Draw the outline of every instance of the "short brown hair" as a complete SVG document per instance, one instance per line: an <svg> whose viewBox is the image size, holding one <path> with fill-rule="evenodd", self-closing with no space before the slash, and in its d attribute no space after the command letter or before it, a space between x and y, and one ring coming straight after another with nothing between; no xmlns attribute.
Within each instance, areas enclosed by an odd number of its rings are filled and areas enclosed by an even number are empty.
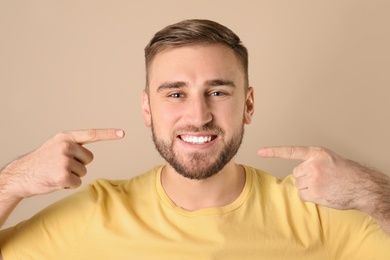
<svg viewBox="0 0 390 260"><path fill-rule="evenodd" d="M157 54L165 49L185 46L195 44L209 43L210 44L224 44L230 47L234 52L236 56L241 62L243 66L245 78L246 87L248 87L248 52L246 48L242 43L239 37L230 29L214 21L198 19L192 19L190 20L185 20L168 26L157 32L145 48L146 83L146 88L148 91L149 85L149 68L151 63Z"/></svg>

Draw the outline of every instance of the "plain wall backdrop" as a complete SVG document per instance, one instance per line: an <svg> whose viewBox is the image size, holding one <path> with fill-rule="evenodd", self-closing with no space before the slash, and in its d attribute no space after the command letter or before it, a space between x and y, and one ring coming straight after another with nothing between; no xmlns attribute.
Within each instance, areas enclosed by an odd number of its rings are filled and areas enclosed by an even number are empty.
<svg viewBox="0 0 390 260"><path fill-rule="evenodd" d="M328 147L343 156L390 173L389 146L390 120L390 2L377 0L322 1L284 0L260 1L202 0L190 1L168 0L135 1L121 0L102 1L2 0L0 7L0 166L34 149L59 131L94 128L118 127L126 130L126 138L120 141L104 142L86 146L94 152L95 160L88 168L88 174L82 181L86 184L97 178L126 179L142 173L157 164L163 163L152 143L150 129L145 127L141 113L141 95L145 79L143 49L154 33L169 24L189 18L208 18L224 24L237 33L250 51L250 83L255 89L255 111L253 123L247 126L244 141L235 161L264 169L279 177L289 174L299 162L274 159L261 159L257 157L257 149L262 146L275 145L308 145ZM75 191L66 190L24 200L11 215L5 228L31 216L44 207Z"/></svg>

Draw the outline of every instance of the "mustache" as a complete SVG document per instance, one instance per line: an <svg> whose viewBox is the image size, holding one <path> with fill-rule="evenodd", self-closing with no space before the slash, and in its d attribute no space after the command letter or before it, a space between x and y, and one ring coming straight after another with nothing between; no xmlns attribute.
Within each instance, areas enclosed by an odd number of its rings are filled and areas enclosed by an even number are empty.
<svg viewBox="0 0 390 260"><path fill-rule="evenodd" d="M210 132L220 135L224 133L224 130L215 124L213 123L208 123L208 124L201 126L187 125L183 127L176 129L175 133L192 132Z"/></svg>

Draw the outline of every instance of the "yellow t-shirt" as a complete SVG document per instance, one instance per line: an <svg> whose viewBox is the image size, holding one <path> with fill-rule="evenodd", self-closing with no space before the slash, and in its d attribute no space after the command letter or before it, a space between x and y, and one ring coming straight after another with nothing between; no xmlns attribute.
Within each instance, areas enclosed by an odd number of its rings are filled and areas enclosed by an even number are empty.
<svg viewBox="0 0 390 260"><path fill-rule="evenodd" d="M12 228L1 231L0 236L1 251L5 260L14 259L166 259L330 259L390 259L390 239L368 215L357 211L339 211L304 202L299 199L291 176L280 180L259 170L244 166L246 171L246 184L240 196L231 204L224 207L187 211L174 205L163 190L160 180L161 167L155 168L144 174L130 180L120 181L98 180L87 186L81 191L50 206L30 219Z"/></svg>

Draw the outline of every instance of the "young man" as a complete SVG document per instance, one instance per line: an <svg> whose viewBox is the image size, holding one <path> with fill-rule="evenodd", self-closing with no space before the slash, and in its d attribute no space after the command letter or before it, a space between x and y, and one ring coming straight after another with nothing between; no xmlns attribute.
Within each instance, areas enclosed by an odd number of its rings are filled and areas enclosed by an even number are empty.
<svg viewBox="0 0 390 260"><path fill-rule="evenodd" d="M235 34L224 26L208 20L187 20L167 27L156 34L145 49L147 82L143 97L143 112L146 126L151 127L156 147L167 163L128 181L97 180L77 193L56 203L19 225L2 231L0 238L1 254L6 259L183 259L384 259L390 255L390 182L388 176L344 159L324 148L304 147L274 147L259 150L259 156L298 159L305 161L294 169L294 176L279 180L259 170L235 163L234 157L241 143L245 124L249 124L254 110L254 90L248 83L248 62L247 51ZM81 145L90 142L123 138L124 133L120 129L65 132L57 135L35 151L11 163L2 170L0 176L0 216L2 224L11 211L23 198L60 189L79 186L86 171L85 167L92 159L92 153Z"/></svg>

